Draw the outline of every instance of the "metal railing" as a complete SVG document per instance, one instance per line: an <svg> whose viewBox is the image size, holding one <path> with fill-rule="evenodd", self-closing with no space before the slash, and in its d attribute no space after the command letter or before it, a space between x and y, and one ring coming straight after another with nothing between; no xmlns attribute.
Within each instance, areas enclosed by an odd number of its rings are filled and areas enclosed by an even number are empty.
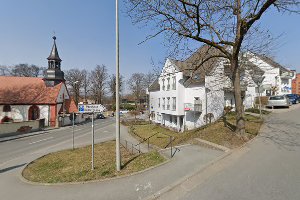
<svg viewBox="0 0 300 200"><path fill-rule="evenodd" d="M134 144L126 140L125 140L121 142L121 145L130 153L134 155L135 154L140 154L142 153L140 149L140 144Z"/></svg>

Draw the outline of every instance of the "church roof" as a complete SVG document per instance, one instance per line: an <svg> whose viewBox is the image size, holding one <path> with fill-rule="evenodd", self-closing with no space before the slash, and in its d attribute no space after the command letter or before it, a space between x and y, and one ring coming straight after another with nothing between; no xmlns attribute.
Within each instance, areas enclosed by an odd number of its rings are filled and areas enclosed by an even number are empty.
<svg viewBox="0 0 300 200"><path fill-rule="evenodd" d="M62 61L59 56L55 40L56 40L56 38L54 35L53 39L54 41L52 49L48 58L46 59L50 60L53 60Z"/></svg>
<svg viewBox="0 0 300 200"><path fill-rule="evenodd" d="M56 104L59 93L61 89L63 82L53 87L47 87L45 83L42 78L30 77L18 77L0 76L0 104L21 105L32 104L30 105L37 104L35 105L41 104L39 105L46 104Z"/></svg>

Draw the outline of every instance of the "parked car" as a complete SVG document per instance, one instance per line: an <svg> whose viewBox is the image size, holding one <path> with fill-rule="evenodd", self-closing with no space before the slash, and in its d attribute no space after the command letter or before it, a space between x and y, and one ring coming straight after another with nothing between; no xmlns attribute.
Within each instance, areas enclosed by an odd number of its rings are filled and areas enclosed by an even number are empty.
<svg viewBox="0 0 300 200"><path fill-rule="evenodd" d="M270 96L269 98L267 107L285 107L289 108L289 107L291 103L289 99L286 95L279 95L275 96Z"/></svg>
<svg viewBox="0 0 300 200"><path fill-rule="evenodd" d="M285 96L287 96L292 104L298 104L300 100L300 96L297 94L288 94Z"/></svg>
<svg viewBox="0 0 300 200"><path fill-rule="evenodd" d="M99 114L97 114L96 118L99 119L105 119L105 116L101 113Z"/></svg>

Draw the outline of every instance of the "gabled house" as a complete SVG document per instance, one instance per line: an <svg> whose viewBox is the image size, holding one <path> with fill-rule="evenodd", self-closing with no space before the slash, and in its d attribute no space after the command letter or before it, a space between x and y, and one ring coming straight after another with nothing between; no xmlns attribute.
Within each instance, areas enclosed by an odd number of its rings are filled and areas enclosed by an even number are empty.
<svg viewBox="0 0 300 200"><path fill-rule="evenodd" d="M74 102L70 97L65 83L64 74L61 70L61 60L58 53L56 43L56 37L53 37L54 43L50 54L48 58L48 68L46 71L44 78L32 77L12 77L0 76L0 122L18 122L42 119L44 119L44 126L58 126L58 117L59 113L68 113L77 112L77 107Z"/></svg>
<svg viewBox="0 0 300 200"><path fill-rule="evenodd" d="M218 57L219 51L211 47L203 46L187 59L182 61L167 59L159 77L148 89L150 104L150 117L151 121L173 129L179 131L190 130L214 121L220 118L223 115L225 106L235 107L234 92L233 85L230 76L230 64L226 59ZM241 86L243 102L245 108L253 107L254 101L257 93L258 84L253 80L253 75L263 76L265 72L260 68L247 60L242 63L241 76ZM213 59L207 59L212 56L216 56Z"/></svg>
<svg viewBox="0 0 300 200"><path fill-rule="evenodd" d="M249 59L251 62L265 72L264 75L265 77L262 83L262 95L265 96L278 95L291 94L292 92L292 79L294 79L296 74L295 71L287 69L267 56L254 54L250 54Z"/></svg>

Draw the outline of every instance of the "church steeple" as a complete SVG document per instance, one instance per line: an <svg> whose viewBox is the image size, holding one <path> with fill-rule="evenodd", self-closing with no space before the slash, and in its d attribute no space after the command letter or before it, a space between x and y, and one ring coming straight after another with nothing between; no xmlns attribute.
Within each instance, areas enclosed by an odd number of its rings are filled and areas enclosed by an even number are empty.
<svg viewBox="0 0 300 200"><path fill-rule="evenodd" d="M53 40L54 40L52 49L48 58L47 57L48 63L48 69L47 69L45 74L45 78L44 78L47 83L47 85L52 86L53 86L60 83L60 82L64 81L64 74L62 70L61 72L61 61L62 61L59 56L56 44L56 38L57 37L53 36Z"/></svg>
<svg viewBox="0 0 300 200"><path fill-rule="evenodd" d="M57 37L53 36L53 40L54 40L53 46L49 56L47 59L48 59L48 68L56 68L60 69L61 61L62 61L59 56L56 44L56 38Z"/></svg>

